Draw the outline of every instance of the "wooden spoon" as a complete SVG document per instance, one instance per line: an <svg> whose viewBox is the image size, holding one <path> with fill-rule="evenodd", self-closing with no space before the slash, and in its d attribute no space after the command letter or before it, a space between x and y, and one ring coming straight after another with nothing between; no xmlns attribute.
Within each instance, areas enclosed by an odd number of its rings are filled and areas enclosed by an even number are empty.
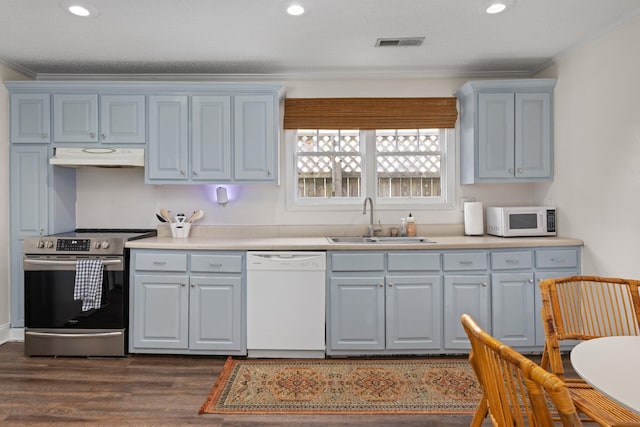
<svg viewBox="0 0 640 427"><path fill-rule="evenodd" d="M164 218L165 218L167 222L171 223L172 221L168 210L164 208L161 208L160 211L160 215Z"/></svg>
<svg viewBox="0 0 640 427"><path fill-rule="evenodd" d="M201 210L198 210L194 211L190 218L189 218L187 222L189 223L193 223L192 222L202 218L204 215L203 211Z"/></svg>

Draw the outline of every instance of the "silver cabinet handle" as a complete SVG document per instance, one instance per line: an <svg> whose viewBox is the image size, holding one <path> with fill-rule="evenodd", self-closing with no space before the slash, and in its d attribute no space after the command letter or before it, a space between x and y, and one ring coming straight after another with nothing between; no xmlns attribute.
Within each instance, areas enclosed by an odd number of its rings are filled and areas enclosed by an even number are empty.
<svg viewBox="0 0 640 427"><path fill-rule="evenodd" d="M556 263L562 262L565 260L562 258L551 258L550 261Z"/></svg>
<svg viewBox="0 0 640 427"><path fill-rule="evenodd" d="M181 287L186 287L186 283L181 283Z"/></svg>
<svg viewBox="0 0 640 427"><path fill-rule="evenodd" d="M529 283L533 284L534 282L534 280L533 279L529 279L528 282Z"/></svg>
<svg viewBox="0 0 640 427"><path fill-rule="evenodd" d="M487 287L487 283L486 282L482 282L481 285L483 287Z"/></svg>
<svg viewBox="0 0 640 427"><path fill-rule="evenodd" d="M508 264L514 265L519 263L519 260L517 259L507 259L505 262Z"/></svg>
<svg viewBox="0 0 640 427"><path fill-rule="evenodd" d="M166 261L154 261L153 264L155 265L162 266L166 265Z"/></svg>
<svg viewBox="0 0 640 427"><path fill-rule="evenodd" d="M193 282L190 286L191 288L195 288L196 284L193 284Z"/></svg>
<svg viewBox="0 0 640 427"><path fill-rule="evenodd" d="M46 133L42 133L41 136L42 139L44 139L48 138L48 134Z"/></svg>
<svg viewBox="0 0 640 427"><path fill-rule="evenodd" d="M77 260L57 260L35 259L24 259L24 264L43 265L55 265L68 266L72 265L73 266L77 265ZM123 261L116 259L114 260L103 260L102 263L104 265L108 265L121 264Z"/></svg>
<svg viewBox="0 0 640 427"><path fill-rule="evenodd" d="M96 134L95 132L90 132L90 134L89 134L91 138L93 138L97 135Z"/></svg>
<svg viewBox="0 0 640 427"><path fill-rule="evenodd" d="M381 283L380 282L379 287L383 288L381 287L384 287L384 285L385 284Z"/></svg>
<svg viewBox="0 0 640 427"><path fill-rule="evenodd" d="M463 260L459 261L460 264L465 265L472 265L473 263L472 261L468 260Z"/></svg>
<svg viewBox="0 0 640 427"><path fill-rule="evenodd" d="M185 174L184 170L180 170L180 174L182 175L186 175Z"/></svg>
<svg viewBox="0 0 640 427"><path fill-rule="evenodd" d="M514 174L514 170L513 168L509 168L508 171L509 174Z"/></svg>
<svg viewBox="0 0 640 427"><path fill-rule="evenodd" d="M79 339L83 338L96 337L119 336L123 334L122 332L114 332L92 333L87 334L85 333L79 334L75 334L69 333L71 334L59 333L46 333L42 332L26 331L25 335L39 336L48 337L73 338Z"/></svg>
<svg viewBox="0 0 640 427"><path fill-rule="evenodd" d="M106 136L105 133L102 133L101 136L101 138L104 140L108 138Z"/></svg>
<svg viewBox="0 0 640 427"><path fill-rule="evenodd" d="M523 173L523 169L522 168L518 168L517 170L518 174L522 174Z"/></svg>
<svg viewBox="0 0 640 427"><path fill-rule="evenodd" d="M395 285L393 283L388 283L390 284L387 286L392 287Z"/></svg>
<svg viewBox="0 0 640 427"><path fill-rule="evenodd" d="M196 176L198 176L198 171L193 171L193 175Z"/></svg>

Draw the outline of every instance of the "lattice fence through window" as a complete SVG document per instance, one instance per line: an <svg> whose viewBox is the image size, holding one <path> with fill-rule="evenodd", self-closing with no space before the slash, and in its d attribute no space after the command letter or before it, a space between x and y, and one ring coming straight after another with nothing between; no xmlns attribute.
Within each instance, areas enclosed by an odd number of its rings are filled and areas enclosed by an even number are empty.
<svg viewBox="0 0 640 427"><path fill-rule="evenodd" d="M376 157L378 188L378 197L436 197L441 195L441 161L442 157L439 129L419 129L417 130L382 130L376 131Z"/></svg>
<svg viewBox="0 0 640 427"><path fill-rule="evenodd" d="M298 180L298 196L306 198L351 197L360 197L362 174L362 154L360 148L360 135L358 130L298 130L296 145L296 164Z"/></svg>

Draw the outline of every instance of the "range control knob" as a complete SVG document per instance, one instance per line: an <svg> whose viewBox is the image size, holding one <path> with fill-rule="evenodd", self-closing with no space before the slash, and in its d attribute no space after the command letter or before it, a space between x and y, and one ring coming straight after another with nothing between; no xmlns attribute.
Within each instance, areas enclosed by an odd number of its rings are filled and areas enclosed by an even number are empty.
<svg viewBox="0 0 640 427"><path fill-rule="evenodd" d="M44 241L40 240L42 241L38 241L37 244L37 248L44 248L45 244Z"/></svg>
<svg viewBox="0 0 640 427"><path fill-rule="evenodd" d="M52 248L53 246L53 242L51 241L45 241L44 244L45 248Z"/></svg>
<svg viewBox="0 0 640 427"><path fill-rule="evenodd" d="M111 246L110 245L108 241L103 241L100 243L100 247L103 249L107 249Z"/></svg>

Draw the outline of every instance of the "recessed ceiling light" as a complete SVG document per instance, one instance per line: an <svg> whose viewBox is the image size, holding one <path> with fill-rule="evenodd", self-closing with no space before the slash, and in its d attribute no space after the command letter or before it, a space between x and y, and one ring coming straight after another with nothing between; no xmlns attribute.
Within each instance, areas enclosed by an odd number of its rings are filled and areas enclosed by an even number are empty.
<svg viewBox="0 0 640 427"><path fill-rule="evenodd" d="M59 2L60 7L72 14L79 17L94 18L99 15L98 11L92 6L88 4L82 0L64 0Z"/></svg>
<svg viewBox="0 0 640 427"><path fill-rule="evenodd" d="M515 3L515 0L490 0L488 6L485 7L484 10L485 13L494 15L502 13L512 8Z"/></svg>
<svg viewBox="0 0 640 427"><path fill-rule="evenodd" d="M288 14L294 16L299 16L305 13L305 8L298 4L292 4L286 8Z"/></svg>
<svg viewBox="0 0 640 427"><path fill-rule="evenodd" d="M80 5L73 5L68 7L69 12L77 16L85 17L90 15L90 11L84 7Z"/></svg>
<svg viewBox="0 0 640 427"><path fill-rule="evenodd" d="M495 3L491 5L486 9L486 13L491 14L495 14L503 12L506 8L506 5L502 3Z"/></svg>

